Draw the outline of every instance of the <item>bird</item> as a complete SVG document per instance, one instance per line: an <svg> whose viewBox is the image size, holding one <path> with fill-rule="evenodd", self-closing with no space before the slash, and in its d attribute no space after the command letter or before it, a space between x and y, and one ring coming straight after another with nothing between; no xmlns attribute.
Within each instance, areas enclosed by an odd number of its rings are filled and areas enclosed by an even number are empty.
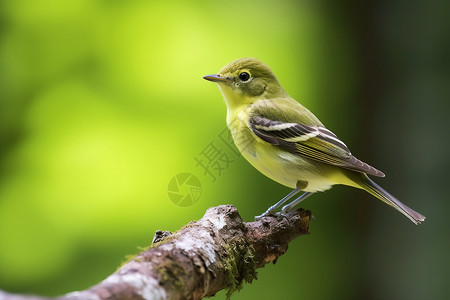
<svg viewBox="0 0 450 300"><path fill-rule="evenodd" d="M236 60L223 67L217 74L205 75L203 79L217 83L225 102L227 109L226 121L235 145L246 160L262 174L283 185L293 189L290 193L255 218L257 220L269 215L284 215L293 210L302 201L316 192L325 191L336 185L345 185L363 190L397 210L418 226L426 218L398 200L372 180L368 176L385 177L384 173L355 157L344 142L328 129L321 122L312 112L288 95L268 65L255 58L248 57ZM294 198L289 204L283 205L292 198ZM280 213L275 212L282 206ZM302 192L301 196L293 197Z"/></svg>

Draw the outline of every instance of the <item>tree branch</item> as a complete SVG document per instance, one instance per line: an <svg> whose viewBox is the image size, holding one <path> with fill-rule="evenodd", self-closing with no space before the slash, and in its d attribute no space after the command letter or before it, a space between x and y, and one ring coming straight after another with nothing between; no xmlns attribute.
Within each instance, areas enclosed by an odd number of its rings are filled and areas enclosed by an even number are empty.
<svg viewBox="0 0 450 300"><path fill-rule="evenodd" d="M279 256L286 252L290 241L299 236L308 233L309 220L311 215L309 211L297 210L283 217L265 217L258 221L245 223L234 206L223 205L208 209L202 219L190 223L175 233L157 231L152 246L136 256L103 281L87 290L78 292L73 292L57 298L61 300L120 300L189 299L198 299L211 296L223 289L228 289L228 295L241 288L243 282L252 282L256 277L256 269L270 262L276 262ZM0 300L42 300L50 298L10 294L0 291Z"/></svg>

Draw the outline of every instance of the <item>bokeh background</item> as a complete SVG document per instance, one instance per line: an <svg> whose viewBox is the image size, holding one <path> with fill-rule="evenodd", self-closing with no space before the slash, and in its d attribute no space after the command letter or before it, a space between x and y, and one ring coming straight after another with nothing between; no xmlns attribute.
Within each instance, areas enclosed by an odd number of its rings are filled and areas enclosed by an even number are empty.
<svg viewBox="0 0 450 300"><path fill-rule="evenodd" d="M245 220L249 220L290 191L258 173L221 139L225 126L225 106L217 87L200 77L216 72L225 64L240 57L254 56L270 65L287 91L311 110L332 130L349 145L355 155L385 172L388 177L375 180L407 204L427 216L425 224L415 226L399 213L361 191L339 186L310 198L301 205L313 211L316 218L311 224L311 234L293 241L288 251L277 263L260 270L258 280L234 295L233 299L440 299L450 294L450 239L448 181L449 158L450 28L449 1L330 1L189 1L23 0L0 1L0 288L11 292L56 295L92 286L114 271L125 257L150 244L155 229L176 230L189 221L199 219L208 207L223 204L235 204ZM167 189L170 179L182 172L193 174L202 184L202 194L196 203L187 207L177 206L168 199ZM212 144L223 159L207 172L196 162ZM224 292L215 297L223 300Z"/></svg>

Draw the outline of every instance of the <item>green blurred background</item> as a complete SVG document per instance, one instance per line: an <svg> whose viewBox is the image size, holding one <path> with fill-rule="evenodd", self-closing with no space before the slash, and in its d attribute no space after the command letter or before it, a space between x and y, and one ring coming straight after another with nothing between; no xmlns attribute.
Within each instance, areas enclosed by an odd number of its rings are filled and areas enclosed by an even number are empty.
<svg viewBox="0 0 450 300"><path fill-rule="evenodd" d="M127 254L137 253L140 247L149 245L156 229L176 230L190 221L200 219L207 207L230 203L236 205L245 220L250 220L290 190L262 176L219 139L225 127L225 106L217 87L200 77L216 72L225 64L240 57L254 56L270 65L287 91L311 110L350 147L355 155L385 172L387 177L376 181L404 202L428 217L418 228L397 212L361 191L339 186L308 199L302 206L312 210L317 219L311 223L311 234L293 241L288 251L277 263L260 270L259 279L234 295L233 299L440 299L450 294L450 241L448 181L450 66L450 6L448 1L286 1L188 1L24 0L0 1L0 288L11 292L56 295L92 286L114 271ZM192 173L202 182L202 194L197 203L188 207L175 206L167 197L167 186L171 178L182 171ZM214 180L194 161L211 142L231 160Z"/></svg>

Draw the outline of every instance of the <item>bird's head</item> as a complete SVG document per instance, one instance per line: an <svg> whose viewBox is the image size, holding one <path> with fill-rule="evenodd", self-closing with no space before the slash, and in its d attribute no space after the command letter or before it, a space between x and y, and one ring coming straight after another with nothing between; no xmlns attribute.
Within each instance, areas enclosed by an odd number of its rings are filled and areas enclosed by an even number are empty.
<svg viewBox="0 0 450 300"><path fill-rule="evenodd" d="M220 89L224 97L227 106L232 109L242 105L247 105L261 99L269 99L286 95L285 91L283 90L274 74L268 66L255 58L242 58L230 63L221 69L217 74L207 75L202 78L218 83Z"/></svg>

